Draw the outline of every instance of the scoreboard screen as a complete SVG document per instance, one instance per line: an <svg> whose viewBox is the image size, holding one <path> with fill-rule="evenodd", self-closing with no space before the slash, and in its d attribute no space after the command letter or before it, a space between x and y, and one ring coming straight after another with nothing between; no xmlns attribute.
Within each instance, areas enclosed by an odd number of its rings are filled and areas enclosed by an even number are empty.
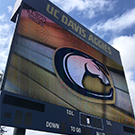
<svg viewBox="0 0 135 135"><path fill-rule="evenodd" d="M24 0L19 11L19 15L11 49L3 85L2 84L2 89L7 92L13 93L13 94L28 98L47 103L53 106L59 106L57 107L68 108L66 113L73 117L75 112L79 112L78 118L80 122L78 124L83 127L103 130L104 128L103 119L107 119L107 123L110 124L110 121L130 126L135 126L135 121L131 102L125 78L123 69L118 51L77 22L57 7L48 1L42 0L43 4L36 4L37 0L32 1L30 0L26 1ZM46 123L46 127L54 127L58 130L59 124L55 122L50 122L49 119ZM74 126L70 126L72 132L77 129L77 133L80 133L80 128L74 129ZM5 98L5 103L10 103ZM8 97L12 102L12 97ZM20 102L18 98L15 99ZM15 105L16 103L11 104Z"/></svg>

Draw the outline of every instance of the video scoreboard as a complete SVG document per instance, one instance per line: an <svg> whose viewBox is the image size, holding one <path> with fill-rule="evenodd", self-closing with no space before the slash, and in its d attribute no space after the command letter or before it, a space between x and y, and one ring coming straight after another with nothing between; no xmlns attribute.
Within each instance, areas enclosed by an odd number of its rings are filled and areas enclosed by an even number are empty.
<svg viewBox="0 0 135 135"><path fill-rule="evenodd" d="M18 0L15 5L14 11L12 17L12 21L16 22L16 26L4 78L2 85L1 98L1 109L0 113L1 119L1 125L4 125L23 128L64 134L93 135L129 135L135 133L135 122L133 110L127 86L123 69L120 58L119 52L79 23L53 4L47 0L22 0Z"/></svg>

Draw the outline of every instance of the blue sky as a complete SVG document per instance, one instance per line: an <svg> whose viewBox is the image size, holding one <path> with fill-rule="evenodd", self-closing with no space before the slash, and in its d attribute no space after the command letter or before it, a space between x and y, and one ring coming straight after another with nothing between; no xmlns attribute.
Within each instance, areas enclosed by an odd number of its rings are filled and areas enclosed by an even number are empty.
<svg viewBox="0 0 135 135"><path fill-rule="evenodd" d="M130 91L132 103L134 108L134 113L135 111L135 59L134 61L135 54L134 56L135 50L135 0L80 0L49 0L52 2L63 10L71 16L80 23L89 29L94 33L114 47L120 51L121 57L125 72L129 90ZM14 4L16 0L0 0L0 70L4 70L6 65L7 60L11 42L15 25L14 23L10 21L10 19L14 5ZM39 132L27 131L27 135L34 134L45 135L46 133ZM11 135L12 129L8 128L7 127L8 132L6 133Z"/></svg>

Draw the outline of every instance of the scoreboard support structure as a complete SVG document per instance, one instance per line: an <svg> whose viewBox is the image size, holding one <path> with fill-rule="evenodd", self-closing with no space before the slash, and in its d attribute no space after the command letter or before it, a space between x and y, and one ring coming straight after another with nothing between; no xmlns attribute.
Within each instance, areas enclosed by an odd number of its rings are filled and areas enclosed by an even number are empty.
<svg viewBox="0 0 135 135"><path fill-rule="evenodd" d="M26 129L20 128L15 128L14 131L13 135L25 135L25 133Z"/></svg>

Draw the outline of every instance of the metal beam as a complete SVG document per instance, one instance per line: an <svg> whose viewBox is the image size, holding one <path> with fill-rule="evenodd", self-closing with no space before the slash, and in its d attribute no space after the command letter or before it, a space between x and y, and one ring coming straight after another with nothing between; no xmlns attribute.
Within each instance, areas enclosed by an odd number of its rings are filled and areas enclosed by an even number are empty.
<svg viewBox="0 0 135 135"><path fill-rule="evenodd" d="M14 132L13 135L25 135L25 133L26 129L22 128L14 128Z"/></svg>

